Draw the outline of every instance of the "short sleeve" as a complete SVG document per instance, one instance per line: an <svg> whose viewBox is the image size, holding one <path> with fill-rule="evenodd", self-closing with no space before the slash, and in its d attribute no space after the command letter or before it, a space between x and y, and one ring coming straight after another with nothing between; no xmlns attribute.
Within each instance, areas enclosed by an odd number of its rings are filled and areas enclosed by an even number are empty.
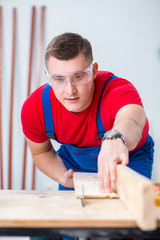
<svg viewBox="0 0 160 240"><path fill-rule="evenodd" d="M110 112L110 113L114 119L116 115L119 110L124 106L130 104L137 104L143 106L141 99L138 92L132 83L124 79L119 78L114 80L113 80L109 83L110 85L108 90L103 98L103 105L108 105Z"/></svg>
<svg viewBox="0 0 160 240"><path fill-rule="evenodd" d="M21 112L21 117L22 129L25 136L32 141L39 143L46 141L48 138L46 135L45 130L44 119L43 115L42 98L42 88L39 88L28 97L25 101L22 107Z"/></svg>
<svg viewBox="0 0 160 240"><path fill-rule="evenodd" d="M143 106L142 103L141 99L138 92L134 86L133 85L133 84L126 80L121 78L117 78L110 81L106 87L106 88L102 97L101 106L101 115L104 126L106 130L106 131L112 128L117 112L124 106L130 104L137 104Z"/></svg>

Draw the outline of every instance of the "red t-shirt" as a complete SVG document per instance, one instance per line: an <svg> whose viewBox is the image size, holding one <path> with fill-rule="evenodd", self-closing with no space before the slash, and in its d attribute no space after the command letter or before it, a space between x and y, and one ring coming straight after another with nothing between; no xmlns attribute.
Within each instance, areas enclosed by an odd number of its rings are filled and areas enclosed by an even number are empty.
<svg viewBox="0 0 160 240"><path fill-rule="evenodd" d="M98 72L97 76L95 80L95 89L93 99L89 107L79 113L74 113L67 110L59 101L55 96L54 91L51 89L50 95L53 118L54 128L56 137L59 142L67 144L71 144L77 147L89 147L100 146L101 142L98 136L97 125L96 120L98 105L103 88L106 81L109 77L113 75L111 72L106 72ZM112 129L116 115L120 108L128 104L138 104L143 106L139 95L133 84L126 80L121 78L117 78L110 81L107 85L104 91L101 102L101 117L104 127L106 131ZM42 92L45 85L43 85L33 92L26 100L23 105L21 113L21 118L24 135L32 141L39 143L46 141L48 138L46 135L43 111L42 102ZM140 147L146 140L148 135L148 120L147 120L143 131L142 138L138 144L136 149Z"/></svg>

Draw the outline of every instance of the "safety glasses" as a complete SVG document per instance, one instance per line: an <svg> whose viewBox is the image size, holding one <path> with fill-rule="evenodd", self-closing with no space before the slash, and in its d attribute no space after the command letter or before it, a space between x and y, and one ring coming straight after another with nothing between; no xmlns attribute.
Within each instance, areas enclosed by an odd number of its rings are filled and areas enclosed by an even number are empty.
<svg viewBox="0 0 160 240"><path fill-rule="evenodd" d="M92 78L92 76L93 64L91 63L88 68L85 69L77 72L73 72L65 74L49 74L47 71L46 73L48 80L49 84L53 87L60 88L64 87L70 82L75 86L80 86L88 83Z"/></svg>

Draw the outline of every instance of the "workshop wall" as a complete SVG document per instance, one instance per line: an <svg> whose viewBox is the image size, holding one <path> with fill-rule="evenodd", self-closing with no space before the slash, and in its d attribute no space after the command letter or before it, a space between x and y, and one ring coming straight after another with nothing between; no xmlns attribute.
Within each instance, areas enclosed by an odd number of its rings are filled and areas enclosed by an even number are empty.
<svg viewBox="0 0 160 240"><path fill-rule="evenodd" d="M79 1L71 0L7 0L0 0L0 5L3 9L3 48L2 89L3 93L2 98L3 104L2 108L3 140L3 154L5 189L7 187L9 129L10 94L11 78L12 27L12 11L13 7L17 7L17 26L15 84L14 96L13 141L13 189L21 189L21 182L23 158L24 138L21 127L20 117L20 113L22 105L27 96L27 88L29 61L30 38L31 24L31 7L36 5L36 22L35 45L33 54L32 91L36 88L35 78L36 72L37 40L39 32L40 9L41 5L46 7L45 16L45 29L44 36L43 57L41 73L41 84L44 84L47 80L44 73L45 68L44 61L44 50L51 39L57 35L66 32L76 32L89 39L93 48L94 58L99 64L99 69L112 71L116 75L126 78L134 84L140 93L147 115L150 121L151 133L155 141L155 160L153 170L153 181L160 182L160 129L159 125L160 121L160 113L159 109L160 97L159 91L160 87L160 0L83 0ZM36 172L36 189L55 189L58 185L38 170ZM28 148L27 159L27 189L31 189L32 159Z"/></svg>

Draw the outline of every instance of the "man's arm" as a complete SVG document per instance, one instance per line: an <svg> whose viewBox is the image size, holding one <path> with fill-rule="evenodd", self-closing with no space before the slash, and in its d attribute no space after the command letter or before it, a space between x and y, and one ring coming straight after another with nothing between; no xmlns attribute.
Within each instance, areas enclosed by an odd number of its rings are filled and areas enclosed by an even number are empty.
<svg viewBox="0 0 160 240"><path fill-rule="evenodd" d="M146 121L146 115L144 109L139 105L134 104L130 104L123 107L117 113L113 127L115 129L122 133L126 141L126 146L123 142L121 138L113 139L114 140L105 139L102 144L98 159L98 179L100 188L102 192L106 191L110 191L110 182L116 180L116 165L119 163L127 165L129 161L129 156L128 152L136 147L142 136L142 132Z"/></svg>
<svg viewBox="0 0 160 240"><path fill-rule="evenodd" d="M30 148L35 165L45 174L49 177L58 182L62 185L68 187L72 188L73 186L73 170L71 169L67 170L62 160L58 155L54 149L50 141L51 140L48 140L42 143L36 143L26 138L28 144Z"/></svg>

